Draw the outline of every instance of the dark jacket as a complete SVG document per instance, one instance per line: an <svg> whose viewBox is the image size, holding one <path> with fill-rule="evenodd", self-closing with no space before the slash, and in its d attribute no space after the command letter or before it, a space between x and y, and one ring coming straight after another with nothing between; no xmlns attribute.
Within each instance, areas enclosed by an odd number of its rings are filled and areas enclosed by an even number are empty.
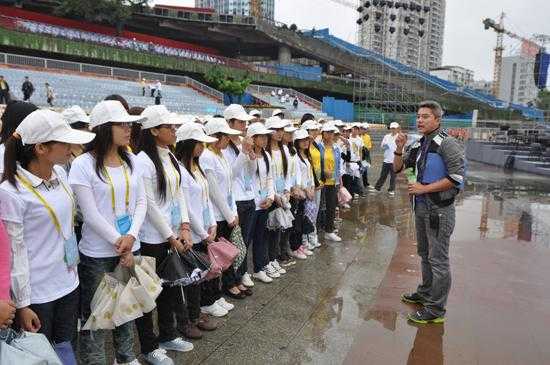
<svg viewBox="0 0 550 365"><path fill-rule="evenodd" d="M22 85L22 91L23 93L27 93L32 94L35 90L34 86L33 85L30 81L24 81Z"/></svg>

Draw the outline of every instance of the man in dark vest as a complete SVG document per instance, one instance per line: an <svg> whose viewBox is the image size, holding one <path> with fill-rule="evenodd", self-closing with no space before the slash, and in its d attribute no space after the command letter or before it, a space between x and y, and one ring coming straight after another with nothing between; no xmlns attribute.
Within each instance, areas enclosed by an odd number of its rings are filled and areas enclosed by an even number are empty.
<svg viewBox="0 0 550 365"><path fill-rule="evenodd" d="M30 81L28 76L25 76L25 79L22 85L22 90L24 97L23 101L28 101L34 92L35 90L34 86L31 81Z"/></svg>
<svg viewBox="0 0 550 365"><path fill-rule="evenodd" d="M399 174L404 168L409 183L408 188L415 215L417 246L417 252L421 258L422 282L414 293L403 294L401 298L404 302L423 305L422 309L410 314L407 318L416 323L443 323L445 318L447 300L451 285L451 277L449 261L449 241L455 225L455 210L454 201L456 196L463 187L464 175L464 150L461 144L441 130L442 108L436 101L425 101L420 104L417 114L417 129L423 136L420 140L414 143L404 152L407 136L400 133L396 139L396 148L394 160L394 171Z"/></svg>

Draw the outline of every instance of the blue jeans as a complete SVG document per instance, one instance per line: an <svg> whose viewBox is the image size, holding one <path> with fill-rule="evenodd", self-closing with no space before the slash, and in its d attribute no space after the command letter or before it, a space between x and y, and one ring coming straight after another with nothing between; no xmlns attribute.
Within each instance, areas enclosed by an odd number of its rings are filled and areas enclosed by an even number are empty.
<svg viewBox="0 0 550 365"><path fill-rule="evenodd" d="M268 251L267 232L267 228L266 226L267 222L268 214L267 210L257 210L254 215L253 232L253 256L254 272L256 273L263 270L265 266L269 263Z"/></svg>
<svg viewBox="0 0 550 365"><path fill-rule="evenodd" d="M96 258L86 256L81 253L80 257L79 272L81 292L81 311L84 324L91 313L90 304L96 290L102 280L105 273L113 272L119 262L120 257ZM80 351L79 351L80 363L88 365L105 365L107 362L105 351L105 330L100 330L96 331L80 331ZM113 331L113 343L115 351L115 358L118 363L125 363L130 362L136 359L133 349L134 340L133 335L133 321L115 328Z"/></svg>

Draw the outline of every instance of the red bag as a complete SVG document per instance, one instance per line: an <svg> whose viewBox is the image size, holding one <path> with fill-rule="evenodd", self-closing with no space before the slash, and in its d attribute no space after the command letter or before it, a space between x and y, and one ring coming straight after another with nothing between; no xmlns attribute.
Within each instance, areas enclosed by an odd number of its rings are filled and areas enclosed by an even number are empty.
<svg viewBox="0 0 550 365"><path fill-rule="evenodd" d="M238 255L240 251L236 246L231 243L224 238L220 238L218 242L214 242L207 245L208 256L210 263L210 269L206 277L207 281L208 280L221 276L222 272L226 270L231 266Z"/></svg>
<svg viewBox="0 0 550 365"><path fill-rule="evenodd" d="M346 204L352 200L352 197L348 190L343 186L341 186L338 192L338 201L339 205L341 205Z"/></svg>

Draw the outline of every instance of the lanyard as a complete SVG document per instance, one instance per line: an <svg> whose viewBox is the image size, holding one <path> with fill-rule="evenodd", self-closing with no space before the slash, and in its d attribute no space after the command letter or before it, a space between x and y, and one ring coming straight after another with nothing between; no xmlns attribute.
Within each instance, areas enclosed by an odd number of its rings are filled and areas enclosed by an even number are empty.
<svg viewBox="0 0 550 365"><path fill-rule="evenodd" d="M15 176L19 182L28 190L33 193L36 197L46 209L52 221L57 232L64 238L60 222L53 208L42 195L41 193L34 188L29 180L25 177L19 174ZM64 184L59 180L60 184L69 197L72 203L72 209L73 225L76 214L76 203L72 195Z"/></svg>
<svg viewBox="0 0 550 365"><path fill-rule="evenodd" d="M175 198L178 188L179 190L180 184L180 176L170 159L169 160L168 164L169 164L174 175L176 179L176 184L175 189L172 189L171 179L170 178L166 170L163 165L163 167L164 173L167 181L168 181L169 188L173 198L174 196Z"/></svg>
<svg viewBox="0 0 550 365"><path fill-rule="evenodd" d="M130 189L130 185L128 173L125 165L119 158L123 172L125 180L125 203L126 213L128 212L129 202ZM107 168L103 168L103 173L107 178L110 186L111 192L111 198L112 208L116 217L115 204L115 191L113 181L111 176L107 170Z"/></svg>
<svg viewBox="0 0 550 365"><path fill-rule="evenodd" d="M202 174L200 170L201 169L196 168L195 171L196 180L201 186L203 198L204 203L207 204L208 200L209 191L208 188L208 183L204 176Z"/></svg>
<svg viewBox="0 0 550 365"><path fill-rule="evenodd" d="M215 151L211 148L209 148L212 152L221 162L229 178L229 185L228 187L230 195L232 192L232 184L231 184L233 179L232 172L230 165L222 154Z"/></svg>

